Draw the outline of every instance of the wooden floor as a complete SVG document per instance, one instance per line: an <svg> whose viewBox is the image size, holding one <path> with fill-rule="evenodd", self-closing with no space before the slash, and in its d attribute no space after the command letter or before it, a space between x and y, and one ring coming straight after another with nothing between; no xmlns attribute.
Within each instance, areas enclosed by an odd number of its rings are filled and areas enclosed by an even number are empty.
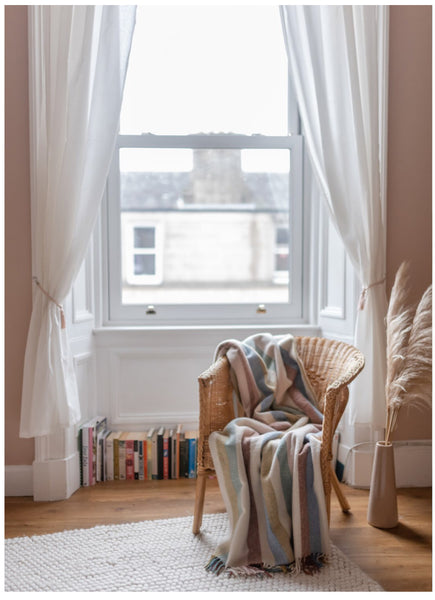
<svg viewBox="0 0 435 600"><path fill-rule="evenodd" d="M332 500L331 535L333 543L387 591L432 591L432 501L430 488L398 489L399 526L390 530L377 529L367 524L366 516L369 491L352 489L342 485L351 506L351 514L342 514L335 496ZM29 497L6 497L5 502L5 538L36 535L78 528L88 528L100 524L115 524L142 520L193 515L195 480L182 479L171 481L118 481L101 483L89 488L81 488L68 500L56 502L35 502ZM205 513L224 512L225 508L215 479L209 479L205 501Z"/></svg>

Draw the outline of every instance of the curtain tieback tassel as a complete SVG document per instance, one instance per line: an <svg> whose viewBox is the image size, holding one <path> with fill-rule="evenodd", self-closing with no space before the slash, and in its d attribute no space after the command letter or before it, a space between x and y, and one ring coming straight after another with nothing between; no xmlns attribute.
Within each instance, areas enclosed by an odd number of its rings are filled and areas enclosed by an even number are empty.
<svg viewBox="0 0 435 600"><path fill-rule="evenodd" d="M60 312L61 324L61 329L65 329L66 327L66 323L64 310L62 305L55 300L41 285L37 277L33 277L33 279L36 284L44 295L52 302L57 306Z"/></svg>
<svg viewBox="0 0 435 600"><path fill-rule="evenodd" d="M381 284L385 282L386 281L386 277L384 277L384 278L369 285L362 288L359 301L359 305L358 307L360 311L364 310L366 300L367 296L368 290L373 287Z"/></svg>

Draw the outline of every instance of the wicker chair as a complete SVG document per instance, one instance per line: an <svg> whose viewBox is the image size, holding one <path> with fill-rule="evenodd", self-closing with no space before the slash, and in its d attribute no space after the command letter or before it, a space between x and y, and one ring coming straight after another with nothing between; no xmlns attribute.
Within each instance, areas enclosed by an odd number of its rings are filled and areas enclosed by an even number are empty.
<svg viewBox="0 0 435 600"><path fill-rule="evenodd" d="M348 385L364 367L364 357L357 349L343 342L315 337L295 337L298 354L303 363L324 416L322 432L321 465L328 517L328 522L330 517L330 506L331 484L334 489L344 512L350 511L350 507L340 488L335 472L331 465L333 436L347 403L349 394ZM201 526L207 477L215 472L208 442L209 435L214 431L221 430L235 417L233 405L233 388L231 383L228 359L222 356L207 370L199 376L199 389L200 411L197 468L196 496L194 512L193 533L198 534Z"/></svg>

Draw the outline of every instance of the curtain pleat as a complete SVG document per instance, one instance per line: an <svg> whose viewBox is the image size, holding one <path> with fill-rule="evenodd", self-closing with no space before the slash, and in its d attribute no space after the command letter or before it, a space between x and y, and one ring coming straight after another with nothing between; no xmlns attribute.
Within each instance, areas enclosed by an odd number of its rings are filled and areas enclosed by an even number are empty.
<svg viewBox="0 0 435 600"><path fill-rule="evenodd" d="M20 437L33 437L47 435L80 422L80 409L77 386L62 307L85 256L103 194L118 130L122 94L135 20L135 6L74 6L42 5L29 7L29 78L32 244L32 265L34 281L33 307L25 356L20 429Z"/></svg>
<svg viewBox="0 0 435 600"><path fill-rule="evenodd" d="M367 424L373 429L382 429L385 421L385 330L384 319L387 306L385 288L386 264L386 127L388 6L315 6L288 5L280 7L281 17L289 64L290 76L293 81L308 151L318 184L329 210L330 217L340 235L361 283L363 300L358 311L354 344L365 354L366 368L353 384L349 412L351 423Z"/></svg>

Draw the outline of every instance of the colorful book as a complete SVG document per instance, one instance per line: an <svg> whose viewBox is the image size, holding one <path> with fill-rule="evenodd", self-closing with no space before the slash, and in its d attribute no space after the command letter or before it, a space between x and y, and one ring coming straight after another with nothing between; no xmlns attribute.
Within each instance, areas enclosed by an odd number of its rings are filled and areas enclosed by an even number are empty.
<svg viewBox="0 0 435 600"><path fill-rule="evenodd" d="M152 439L154 432L154 428L151 428L147 433L146 441L147 447L147 474L146 478L148 479L152 479Z"/></svg>
<svg viewBox="0 0 435 600"><path fill-rule="evenodd" d="M179 477L188 477L189 473L189 443L186 438L184 433L181 433L180 437L179 448Z"/></svg>
<svg viewBox="0 0 435 600"><path fill-rule="evenodd" d="M137 435L137 441L138 449L138 453L137 478L135 469L135 479L143 480L147 478L147 432L139 432Z"/></svg>
<svg viewBox="0 0 435 600"><path fill-rule="evenodd" d="M157 479L162 480L163 478L163 438L165 429L162 425L158 431L157 436Z"/></svg>
<svg viewBox="0 0 435 600"><path fill-rule="evenodd" d="M123 432L120 437L118 443L119 450L118 451L118 460L119 480L126 480L126 441L129 435L129 432Z"/></svg>
<svg viewBox="0 0 435 600"><path fill-rule="evenodd" d="M89 437L88 426L82 426L80 433L81 437L82 459L81 457L82 465L82 485L85 487L90 486L89 469L90 452L89 447Z"/></svg>
<svg viewBox="0 0 435 600"><path fill-rule="evenodd" d="M121 433L120 431L112 431L106 439L105 448L105 480L109 481L114 480L114 443L116 438L118 438Z"/></svg>
<svg viewBox="0 0 435 600"><path fill-rule="evenodd" d="M153 430L152 437L152 479L158 479L158 456L157 439L159 431L157 428Z"/></svg>
<svg viewBox="0 0 435 600"><path fill-rule="evenodd" d="M169 479L170 469L170 429L165 429L163 436L163 479Z"/></svg>
<svg viewBox="0 0 435 600"><path fill-rule="evenodd" d="M81 426L82 436L82 455L84 466L82 467L83 477L83 485L86 486L94 485L96 483L97 445L97 439L98 433L106 428L107 418L102 416L93 418Z"/></svg>
<svg viewBox="0 0 435 600"><path fill-rule="evenodd" d="M114 463L114 480L119 480L119 443L122 432L118 432L118 434L114 439L113 443Z"/></svg>
<svg viewBox="0 0 435 600"><path fill-rule="evenodd" d="M188 478L196 478L196 460L197 456L196 455L198 431L191 431L186 433L186 439L188 442Z"/></svg>
<svg viewBox="0 0 435 600"><path fill-rule="evenodd" d="M80 486L83 486L83 460L82 439L82 432L80 428L77 435L77 448L79 456L80 481Z"/></svg>
<svg viewBox="0 0 435 600"><path fill-rule="evenodd" d="M97 461L99 452L98 451L98 441L101 433L106 429L107 425L107 417L96 417L94 426L92 428L92 484L94 485L99 479L97 472L98 468Z"/></svg>
<svg viewBox="0 0 435 600"><path fill-rule="evenodd" d="M96 481L101 482L105 481L105 443L106 439L111 432L107 429L105 429L98 434L97 439L97 460Z"/></svg>
<svg viewBox="0 0 435 600"><path fill-rule="evenodd" d="M173 450L172 457L172 478L175 479L179 477L180 468L179 467L179 447L182 428L182 424L178 424L176 431L173 435L173 442L172 446Z"/></svg>
<svg viewBox="0 0 435 600"><path fill-rule="evenodd" d="M134 461L133 478L136 480L140 479L139 478L140 462L139 453L139 449L140 451L139 444L140 440L138 439L137 434L136 434L133 440L134 446Z"/></svg>
<svg viewBox="0 0 435 600"><path fill-rule="evenodd" d="M125 461L126 475L126 479L131 480L135 478L134 473L135 466L134 461L135 457L134 456L134 446L135 442L134 439L135 433L127 433L125 440Z"/></svg>

